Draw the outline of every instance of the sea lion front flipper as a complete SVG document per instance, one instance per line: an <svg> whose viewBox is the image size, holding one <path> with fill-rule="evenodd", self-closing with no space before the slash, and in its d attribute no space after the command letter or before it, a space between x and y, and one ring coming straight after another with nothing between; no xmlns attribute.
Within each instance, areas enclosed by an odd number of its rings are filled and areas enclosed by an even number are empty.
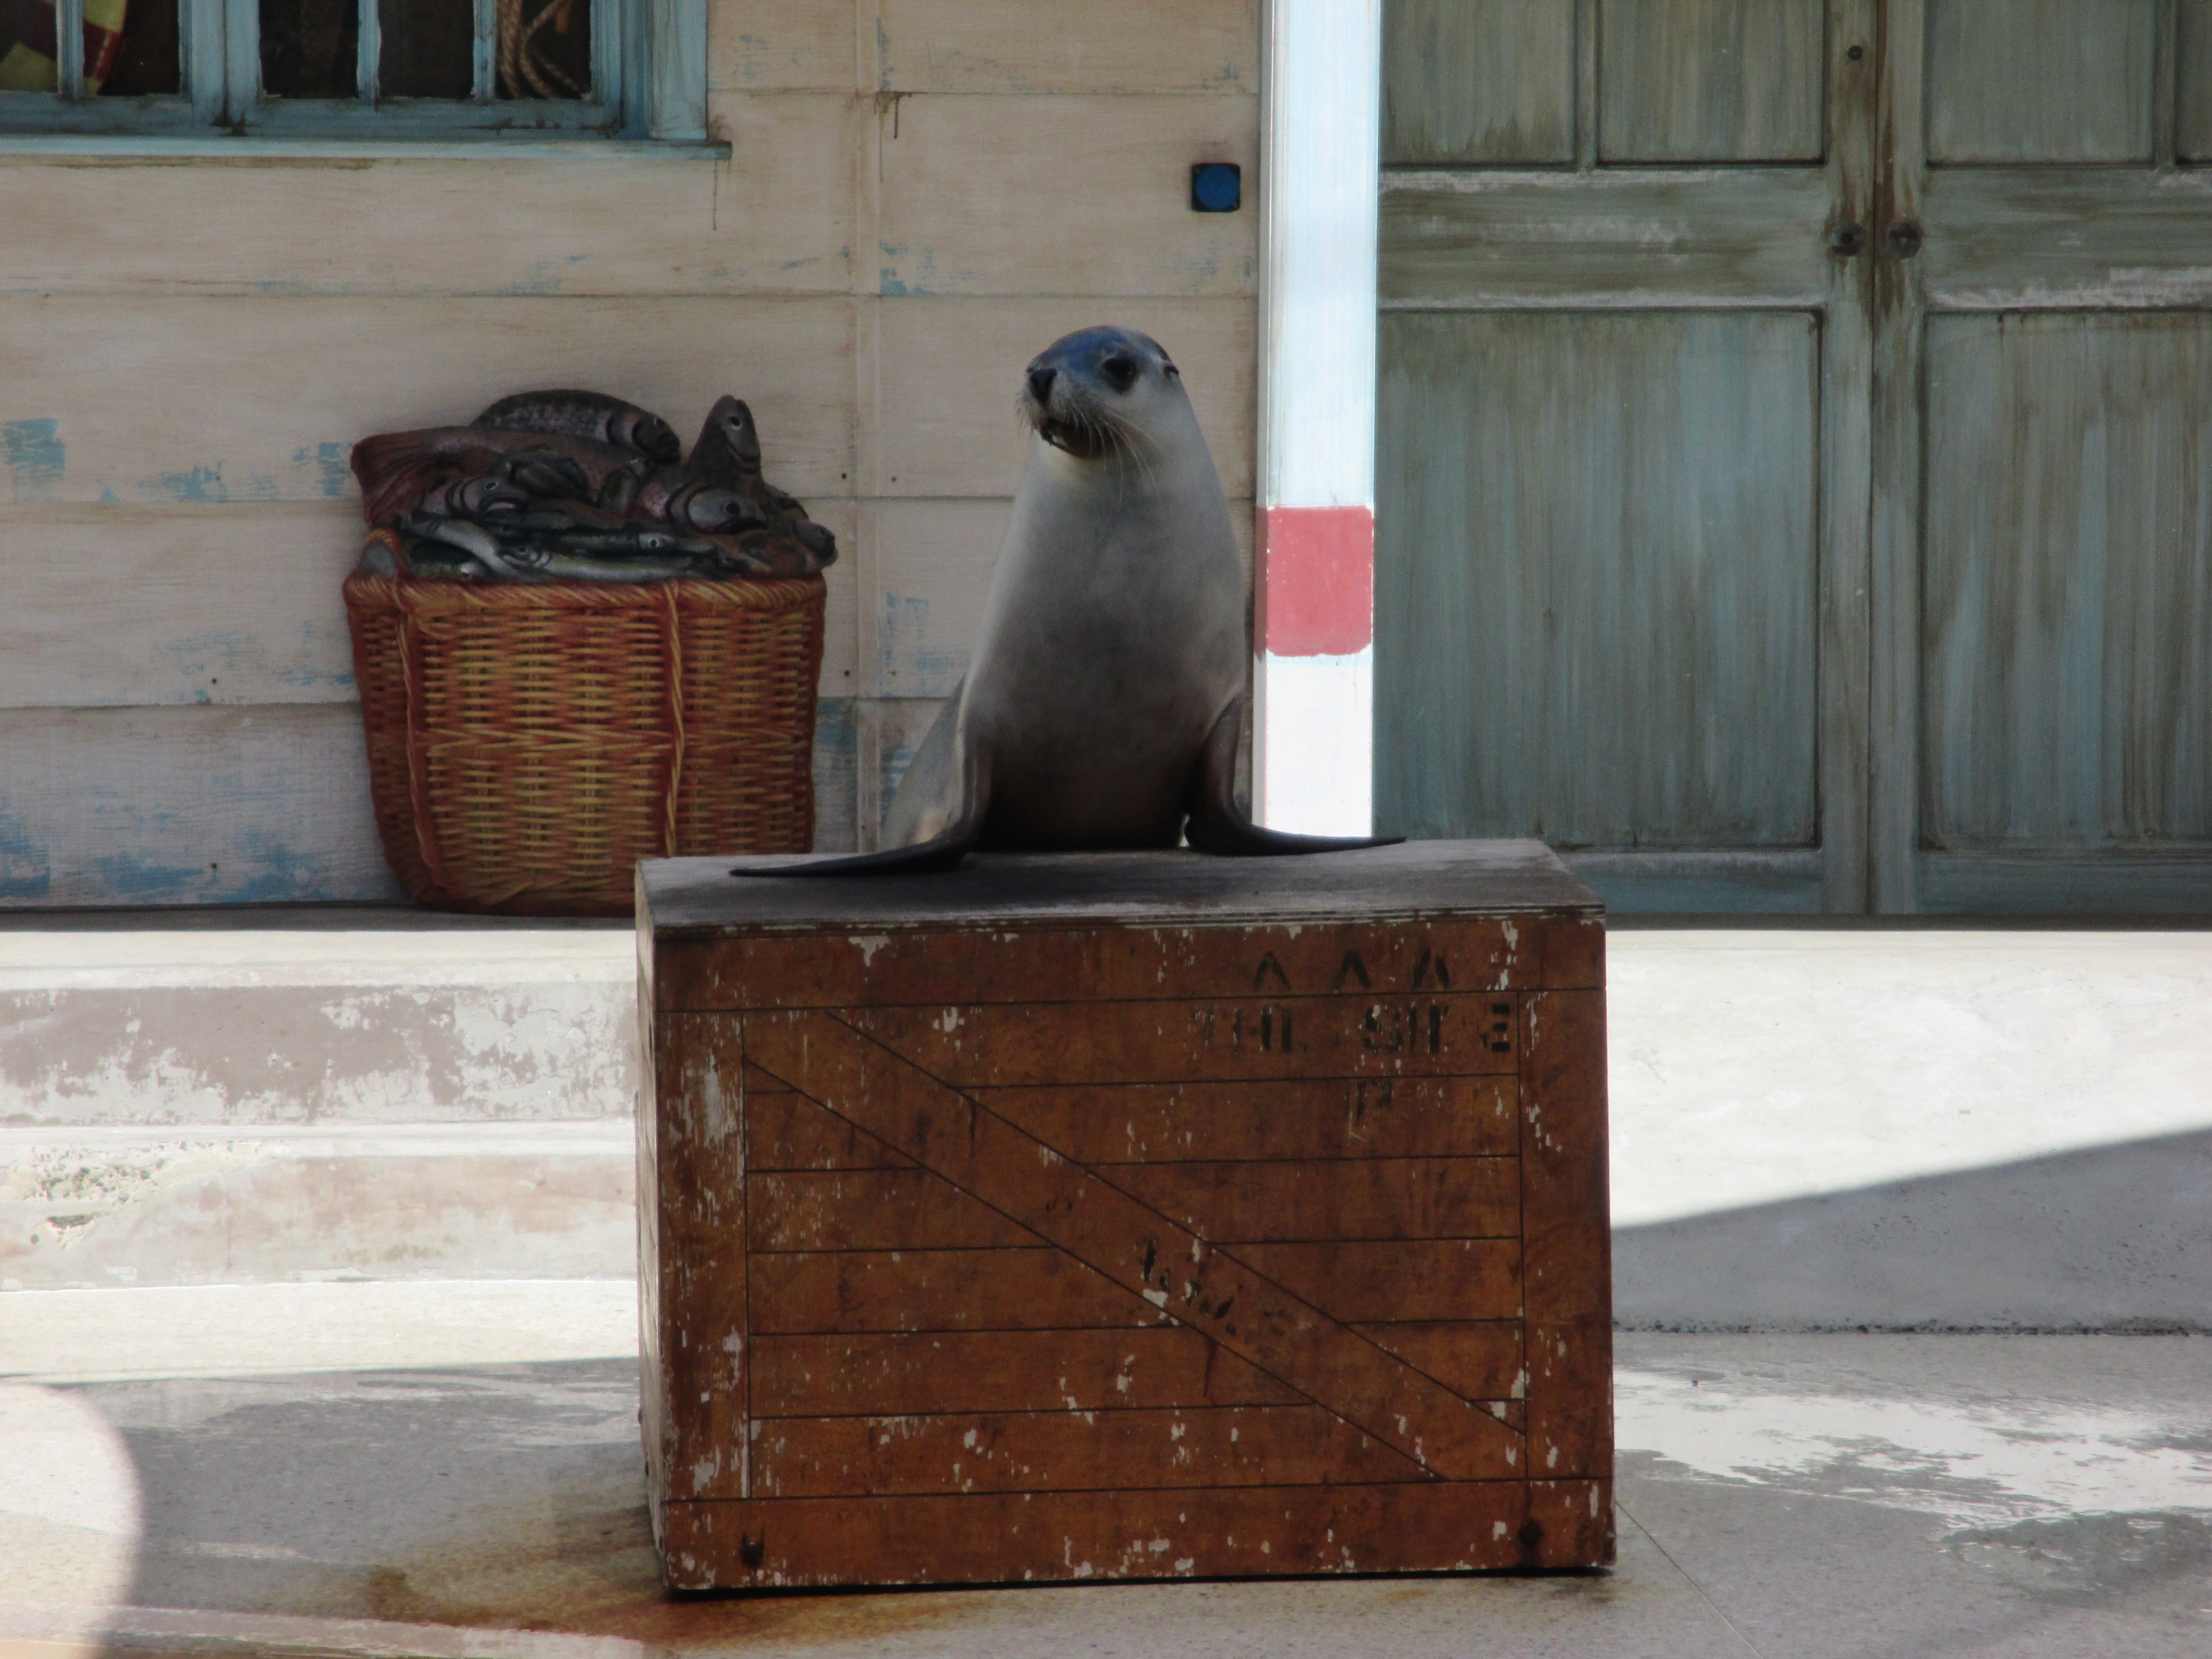
<svg viewBox="0 0 2212 1659"><path fill-rule="evenodd" d="M990 773L988 754L980 744L971 740L963 745L961 808L955 821L937 835L921 842L871 853L796 864L769 864L734 866L729 873L739 877L769 876L822 877L902 873L935 873L952 870L979 840L990 801Z"/></svg>
<svg viewBox="0 0 2212 1659"><path fill-rule="evenodd" d="M1200 851L1223 856L1276 856L1346 850L1398 844L1404 836L1340 837L1303 835L1270 830L1253 823L1235 799L1236 760L1243 730L1243 706L1241 699L1233 702L1218 720L1193 770L1187 805L1186 836L1190 845Z"/></svg>

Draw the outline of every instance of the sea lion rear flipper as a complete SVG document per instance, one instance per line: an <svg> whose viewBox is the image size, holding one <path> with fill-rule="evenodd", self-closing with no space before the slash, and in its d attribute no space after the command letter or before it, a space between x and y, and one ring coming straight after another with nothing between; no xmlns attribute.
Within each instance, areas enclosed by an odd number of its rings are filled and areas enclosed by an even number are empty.
<svg viewBox="0 0 2212 1659"><path fill-rule="evenodd" d="M990 775L988 755L980 744L971 741L964 744L961 809L956 820L939 835L918 842L872 853L796 864L767 862L732 867L731 875L741 877L766 876L821 877L900 873L935 873L953 869L979 840L989 805Z"/></svg>
<svg viewBox="0 0 2212 1659"><path fill-rule="evenodd" d="M1239 698L1219 716L1194 769L1187 805L1186 836L1193 848L1223 856L1275 856L1346 850L1397 844L1404 836L1340 837L1302 835L1269 830L1254 823L1235 800L1236 760L1243 730L1243 704Z"/></svg>

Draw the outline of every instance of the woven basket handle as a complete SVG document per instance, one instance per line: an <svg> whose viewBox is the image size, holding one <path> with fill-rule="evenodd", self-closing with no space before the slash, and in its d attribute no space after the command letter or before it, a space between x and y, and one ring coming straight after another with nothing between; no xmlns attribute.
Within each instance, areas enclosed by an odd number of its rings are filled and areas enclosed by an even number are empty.
<svg viewBox="0 0 2212 1659"><path fill-rule="evenodd" d="M665 580L658 584L664 603L662 612L667 683L668 768L665 797L662 856L675 856L678 848L678 805L684 770L685 744L684 672L681 636L681 620L675 580Z"/></svg>

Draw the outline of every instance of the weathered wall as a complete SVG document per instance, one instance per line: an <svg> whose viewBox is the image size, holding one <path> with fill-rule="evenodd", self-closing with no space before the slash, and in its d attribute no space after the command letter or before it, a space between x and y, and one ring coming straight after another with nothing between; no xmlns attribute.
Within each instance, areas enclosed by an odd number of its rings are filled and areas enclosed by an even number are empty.
<svg viewBox="0 0 2212 1659"><path fill-rule="evenodd" d="M1258 64L1255 0L714 0L711 116L730 161L626 156L370 160L0 157L0 905L380 897L393 891L374 842L338 582L361 533L346 451L363 434L465 418L495 395L537 384L598 386L656 408L688 434L722 391L748 397L762 421L770 473L836 532L818 752L823 848L864 842L903 757L962 670L1023 450L1010 410L1020 364L1060 331L1097 320L1126 321L1158 335L1182 365L1241 526L1252 489L1256 210L1201 216L1187 205L1190 162L1256 160Z"/></svg>

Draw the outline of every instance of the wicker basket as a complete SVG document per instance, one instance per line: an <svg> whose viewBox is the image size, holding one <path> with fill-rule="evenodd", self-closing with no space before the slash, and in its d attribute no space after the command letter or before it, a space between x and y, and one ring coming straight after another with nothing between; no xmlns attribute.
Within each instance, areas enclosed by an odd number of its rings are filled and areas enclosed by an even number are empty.
<svg viewBox="0 0 2212 1659"><path fill-rule="evenodd" d="M354 574L344 584L379 830L390 866L418 902L439 908L526 914L629 915L636 860L669 854L807 851L812 841L811 751L825 596L820 575L768 581L676 580L643 585L481 586L459 581Z"/></svg>

